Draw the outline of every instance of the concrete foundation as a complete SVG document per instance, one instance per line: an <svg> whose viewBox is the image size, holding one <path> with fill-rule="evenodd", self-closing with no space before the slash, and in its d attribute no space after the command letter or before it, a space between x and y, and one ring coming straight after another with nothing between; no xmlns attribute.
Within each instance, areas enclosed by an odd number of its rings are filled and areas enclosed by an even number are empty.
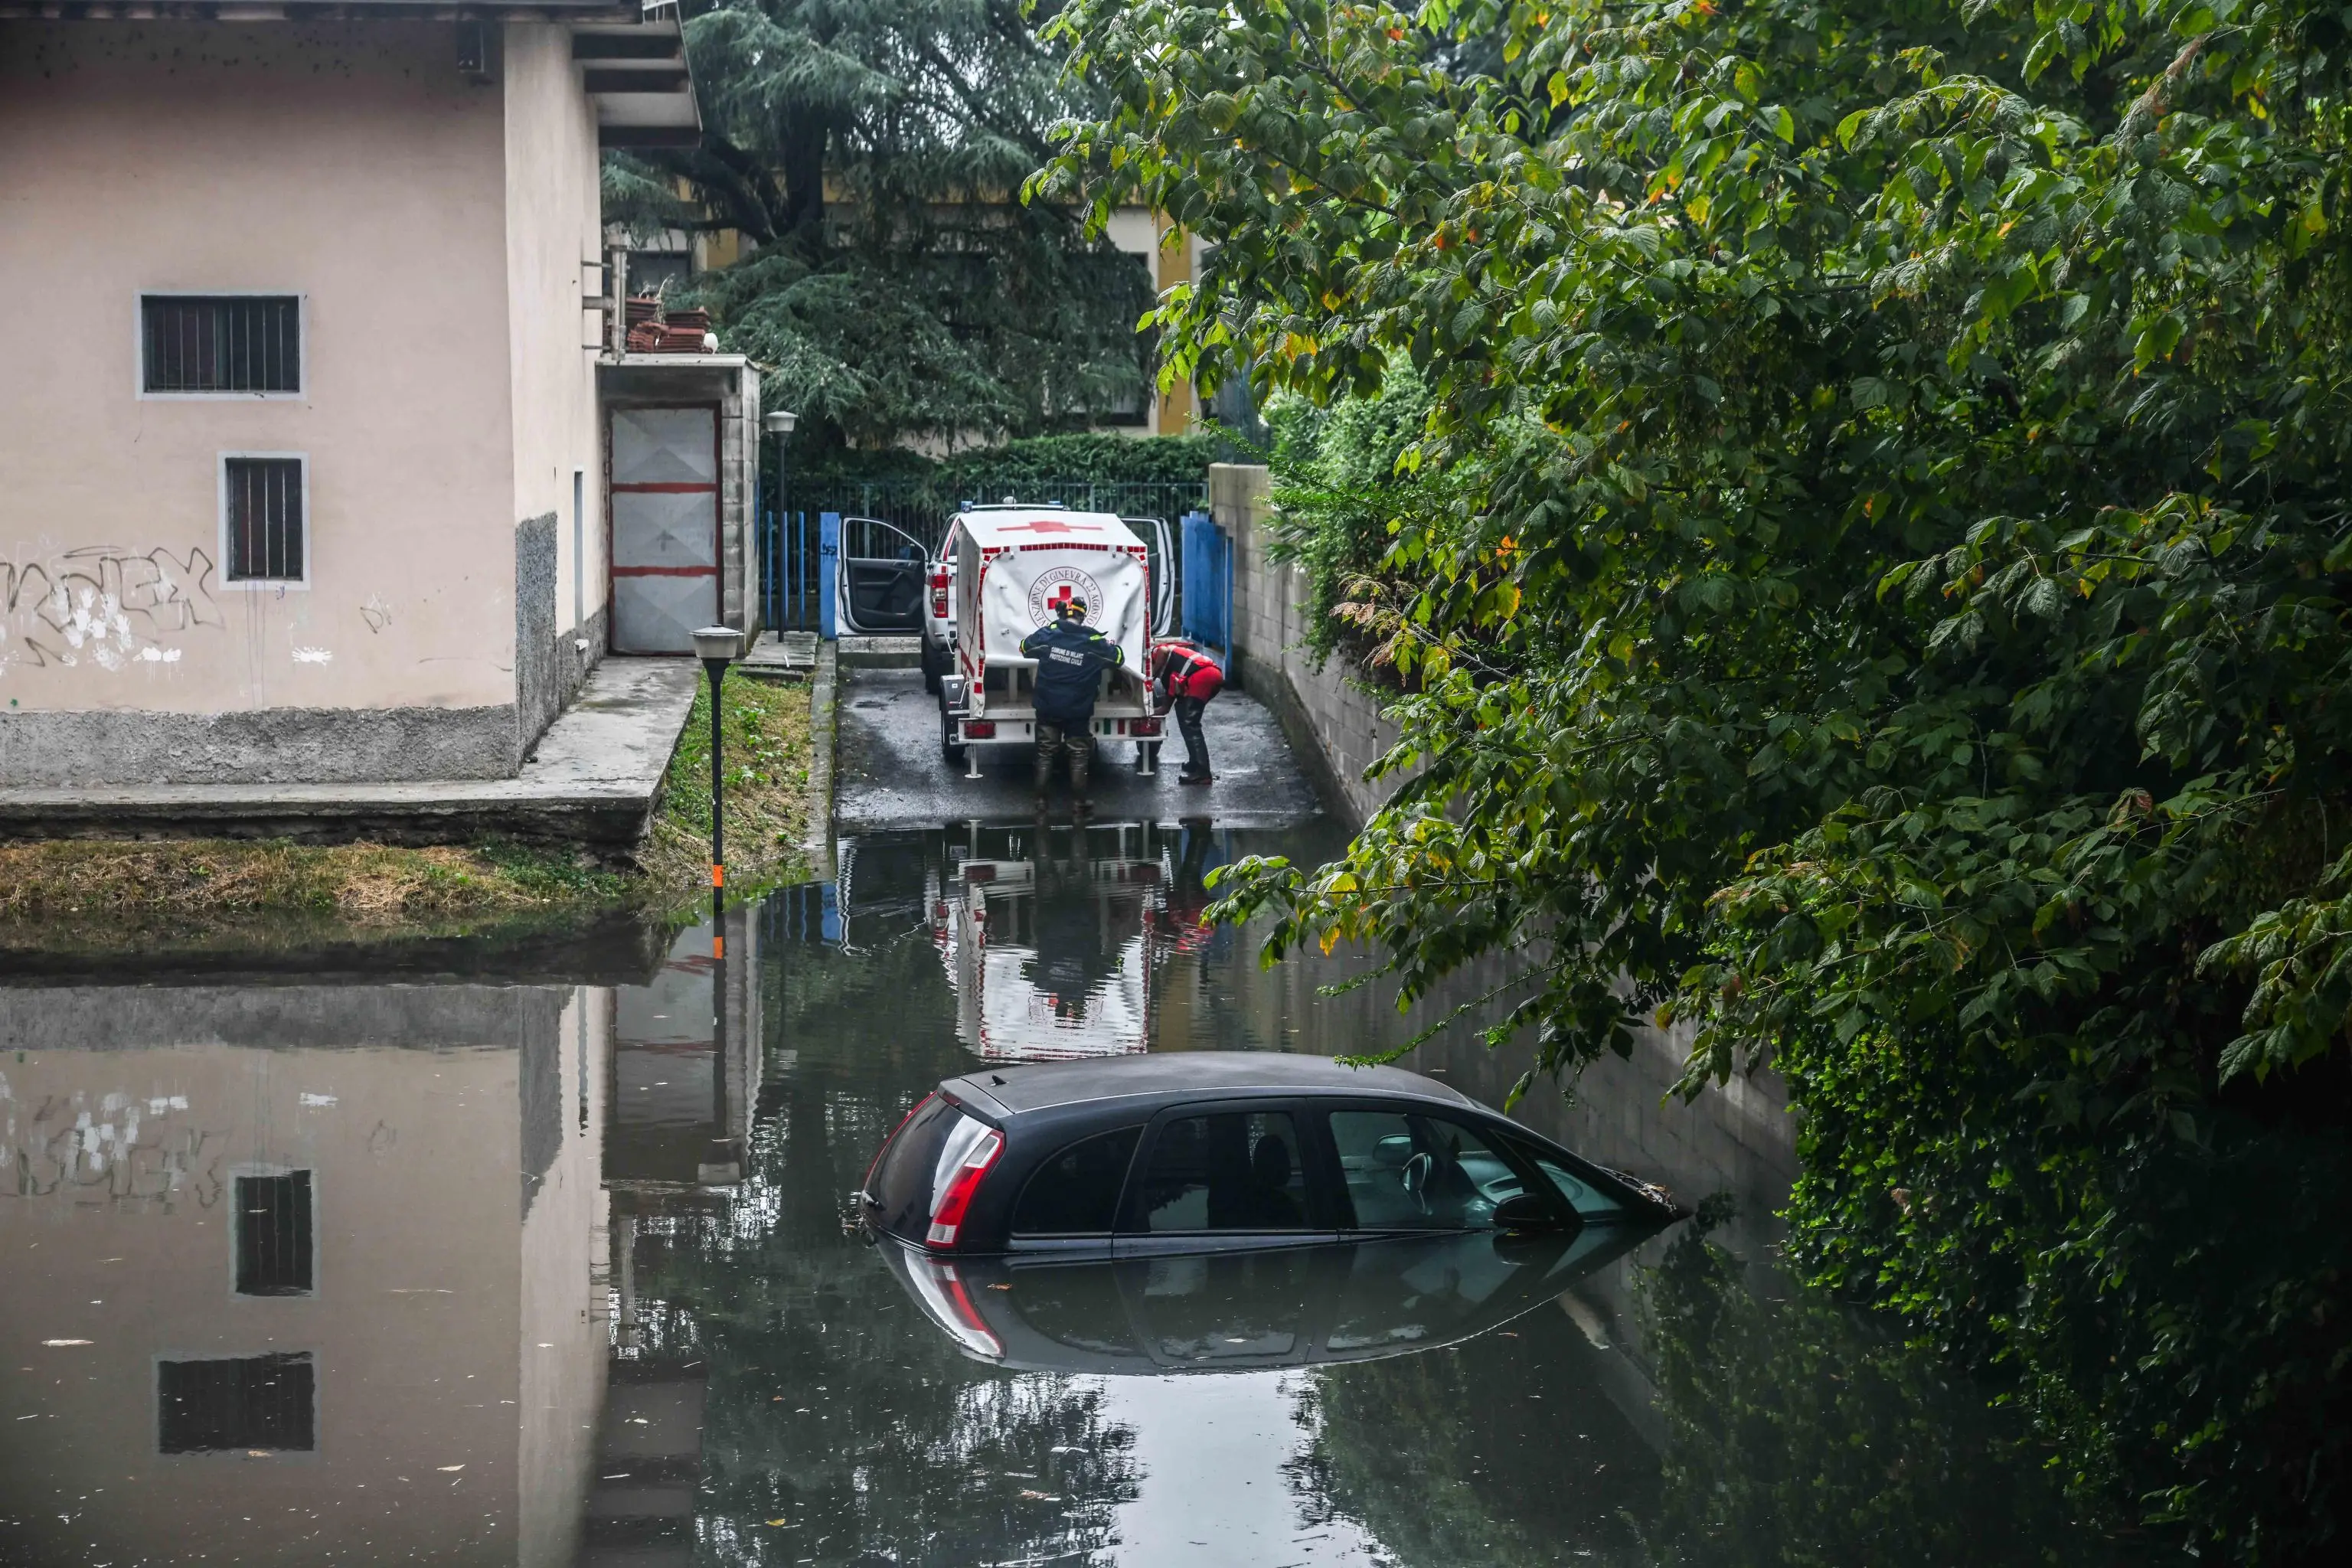
<svg viewBox="0 0 2352 1568"><path fill-rule="evenodd" d="M480 707L366 709L280 708L208 713L114 710L0 712L0 780L16 786L73 786L135 780L157 785L329 784L502 778L513 774L520 721L514 704Z"/></svg>
<svg viewBox="0 0 2352 1568"><path fill-rule="evenodd" d="M588 678L580 697L541 737L534 756L511 777L434 772L434 745L451 734L452 714L415 711L413 743L424 764L386 749L369 752L377 770L348 782L239 783L173 782L131 786L0 787L0 837L285 837L308 843L368 839L395 843L463 842L491 836L625 850L641 838L693 698L698 669L690 659L606 658ZM227 727L283 723L289 716L283 710L186 720ZM516 709L487 710L502 731L500 748L516 744ZM310 743L318 731L294 725L280 731L282 744ZM26 715L45 724L121 715ZM323 718L347 721L373 716L331 713Z"/></svg>

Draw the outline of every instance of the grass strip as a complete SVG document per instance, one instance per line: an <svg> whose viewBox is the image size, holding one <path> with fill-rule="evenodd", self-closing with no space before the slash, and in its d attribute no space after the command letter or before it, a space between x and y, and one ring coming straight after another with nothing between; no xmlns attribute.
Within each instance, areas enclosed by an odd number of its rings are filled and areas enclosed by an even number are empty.
<svg viewBox="0 0 2352 1568"><path fill-rule="evenodd" d="M584 850L500 841L460 846L306 845L282 840L65 840L0 844L0 950L179 950L212 946L231 929L274 923L379 939L446 935L619 909L639 909L650 918L688 918L708 894L709 716L708 680L702 682L659 795L649 834L630 863L613 865ZM724 684L730 895L740 898L800 872L803 827L814 805L809 800L810 686L773 686L739 676Z"/></svg>

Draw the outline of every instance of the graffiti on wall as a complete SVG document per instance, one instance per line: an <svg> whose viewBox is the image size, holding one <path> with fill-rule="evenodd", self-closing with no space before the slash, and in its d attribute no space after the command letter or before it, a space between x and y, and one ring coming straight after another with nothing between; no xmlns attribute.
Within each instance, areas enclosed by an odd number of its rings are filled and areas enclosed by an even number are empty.
<svg viewBox="0 0 2352 1568"><path fill-rule="evenodd" d="M193 1123L185 1096L68 1093L16 1101L0 1079L0 1199L62 1196L77 1203L95 1201L159 1205L167 1214L184 1200L210 1209L224 1191L221 1165L227 1144L223 1135Z"/></svg>
<svg viewBox="0 0 2352 1568"><path fill-rule="evenodd" d="M16 561L0 558L0 668L16 662L37 668L93 663L110 671L142 664L176 664L183 654L177 638L200 627L225 628L227 620L214 594L215 563L202 547L179 553L162 546L142 552L102 545L82 547L44 559Z"/></svg>

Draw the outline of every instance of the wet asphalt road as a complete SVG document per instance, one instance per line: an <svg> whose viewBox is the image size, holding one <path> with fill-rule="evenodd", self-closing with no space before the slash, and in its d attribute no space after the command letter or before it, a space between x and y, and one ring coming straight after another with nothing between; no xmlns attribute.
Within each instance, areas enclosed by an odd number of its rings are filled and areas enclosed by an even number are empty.
<svg viewBox="0 0 2352 1568"><path fill-rule="evenodd" d="M941 758L938 701L912 669L845 668L839 701L835 823L844 831L921 826L975 819L992 821L1024 819L1031 815L1032 752L1025 747L981 750L982 778L970 779ZM1272 713L1244 693L1230 690L1210 703L1203 722L1216 781L1205 788L1177 784L1184 746L1171 729L1156 778L1143 778L1134 770L1134 744L1123 741L1098 747L1092 776L1093 812L1097 820L1148 820L1163 823L1203 816L1231 826L1271 826L1297 822L1318 815L1321 804ZM1069 809L1066 778L1054 787L1051 810L1057 819Z"/></svg>

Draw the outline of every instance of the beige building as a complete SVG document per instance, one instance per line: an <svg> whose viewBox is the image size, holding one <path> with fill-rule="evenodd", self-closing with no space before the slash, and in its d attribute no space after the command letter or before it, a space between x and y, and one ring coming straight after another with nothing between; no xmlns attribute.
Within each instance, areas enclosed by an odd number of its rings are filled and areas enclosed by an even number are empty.
<svg viewBox="0 0 2352 1568"><path fill-rule="evenodd" d="M609 527L611 427L597 384L612 339L602 251L599 148L692 141L698 125L673 6L578 0L454 8L394 0L333 5L51 5L0 0L0 283L14 325L0 379L0 785L360 781L507 777L604 650L679 651L673 627L622 637L613 617L615 584L661 581L666 616L744 620L751 536L719 525L726 492L748 490L751 404L717 366L670 402L701 413L661 426L677 450L646 454L641 417L625 435L655 538Z"/></svg>

